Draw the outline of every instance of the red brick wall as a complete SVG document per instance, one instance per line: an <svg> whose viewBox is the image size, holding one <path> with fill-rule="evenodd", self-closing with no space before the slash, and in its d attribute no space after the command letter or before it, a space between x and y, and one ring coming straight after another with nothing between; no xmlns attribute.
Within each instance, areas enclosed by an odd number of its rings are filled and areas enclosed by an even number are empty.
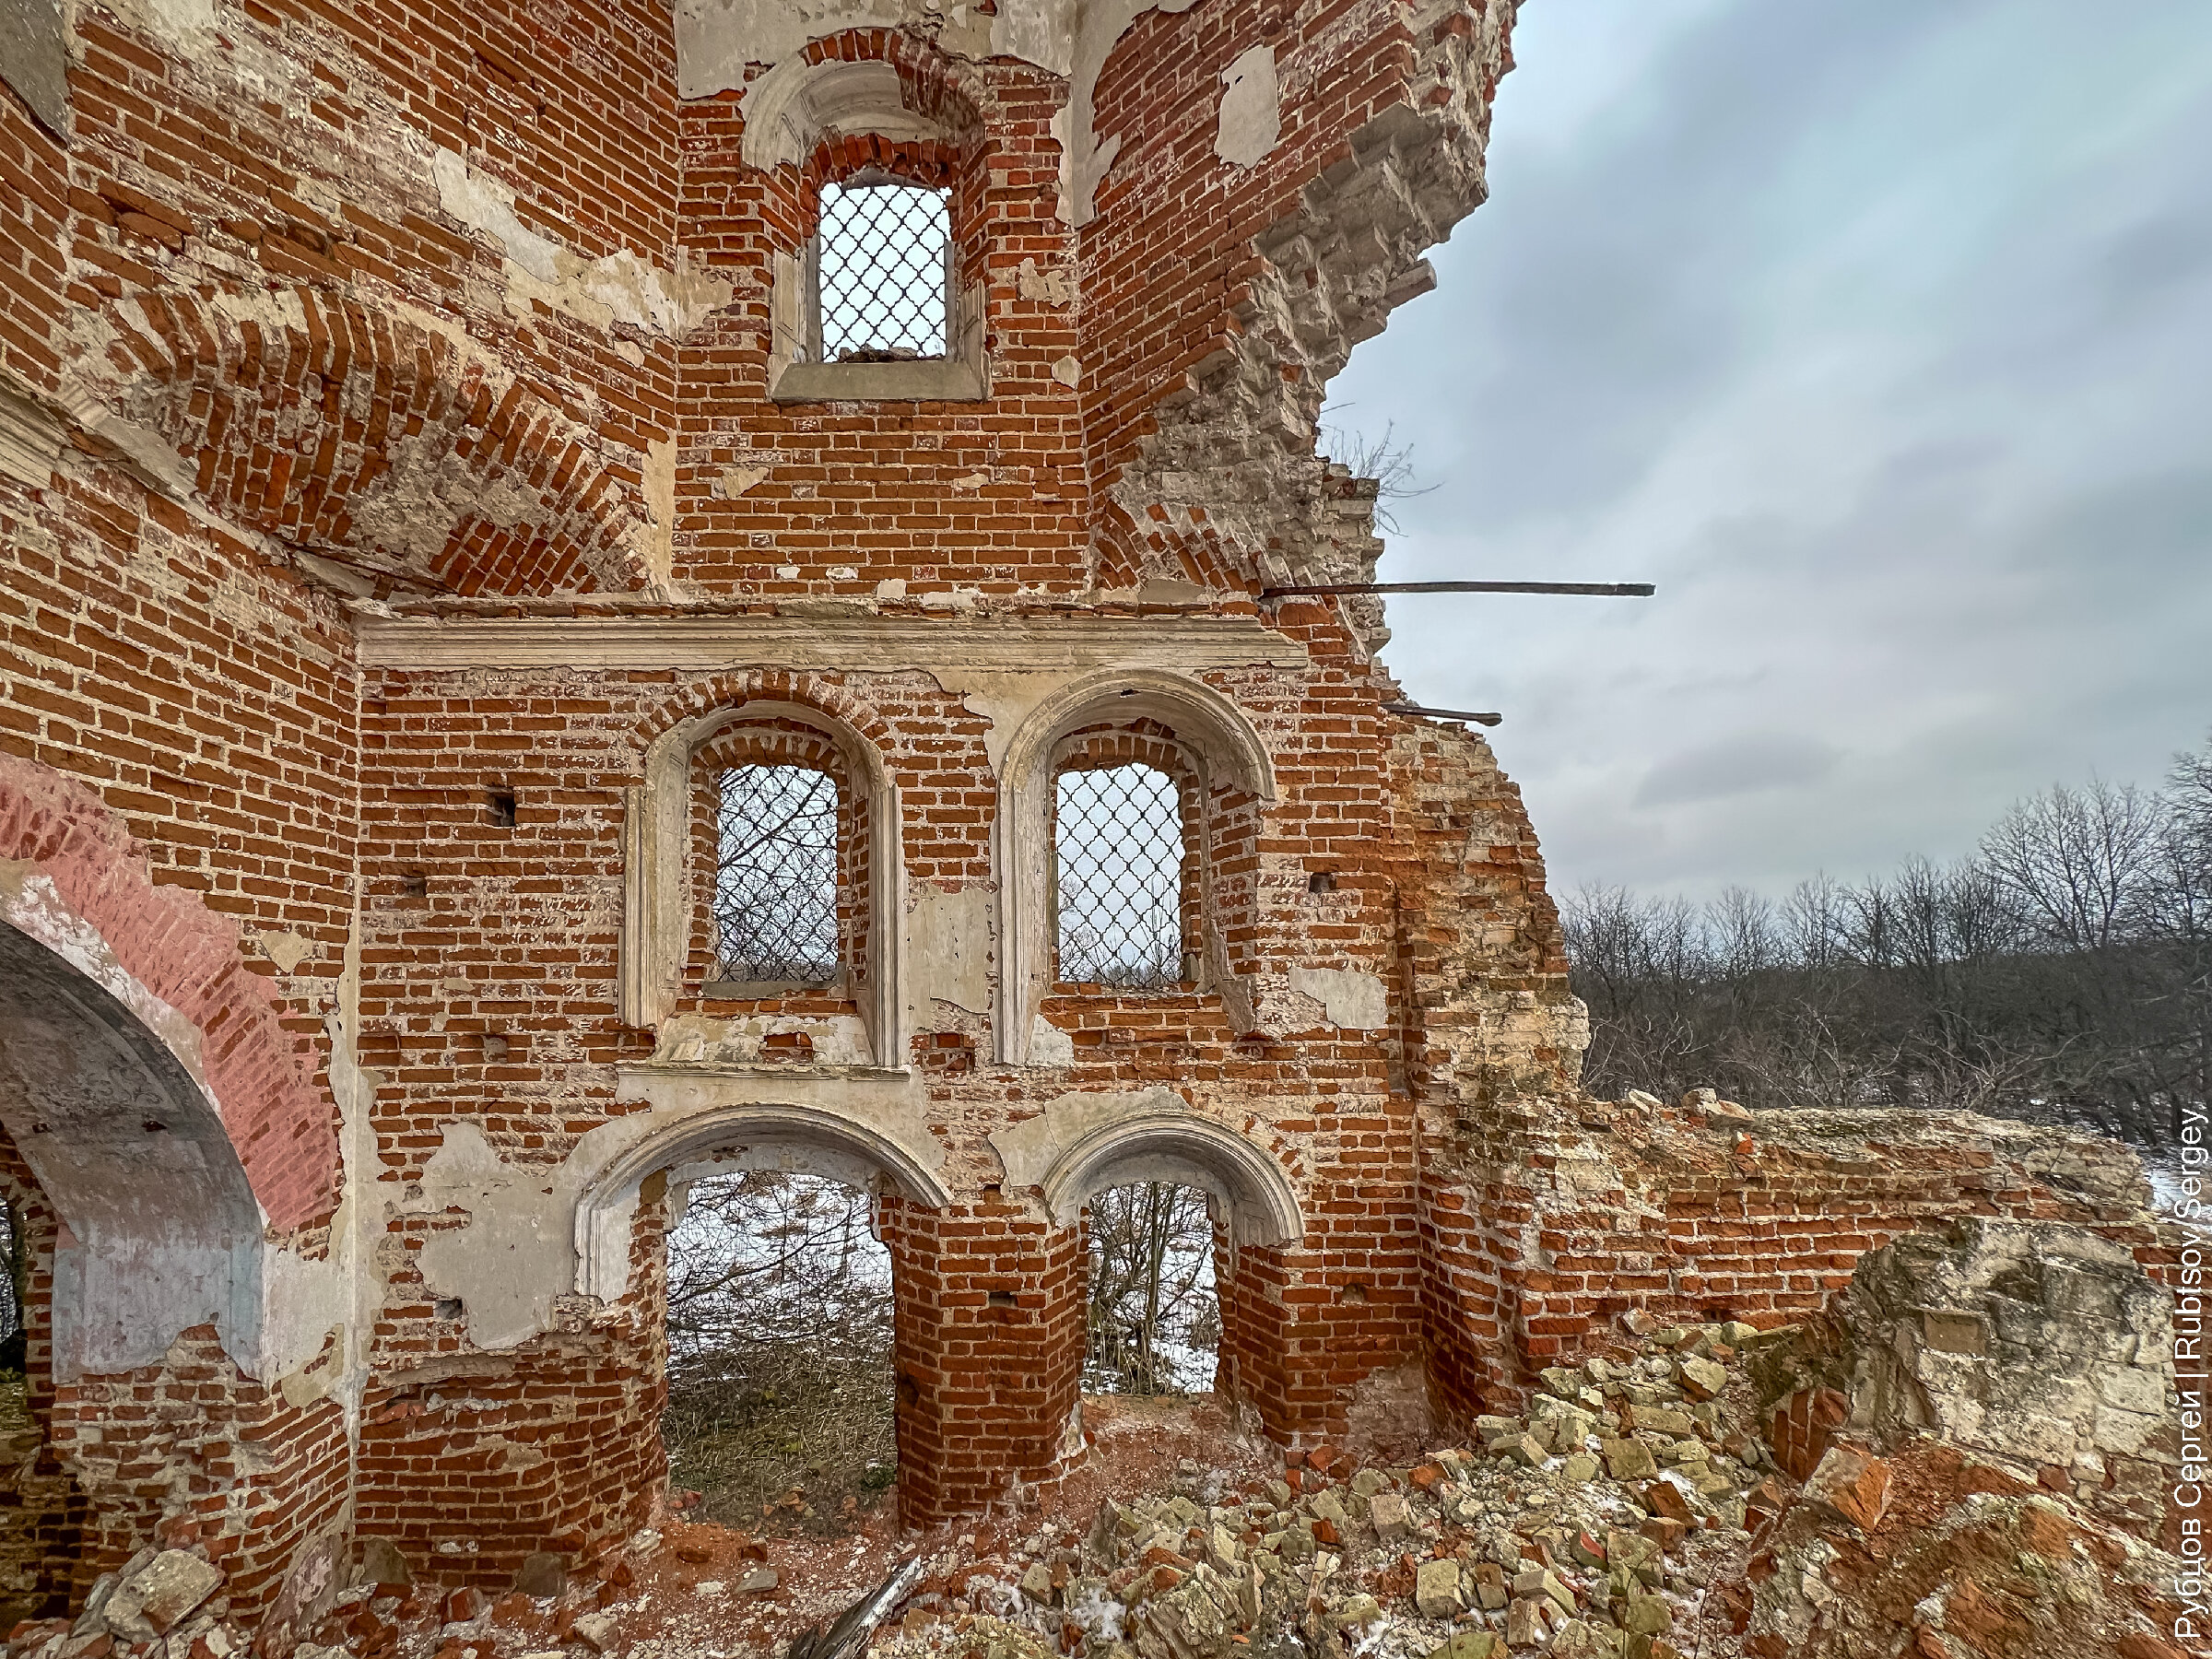
<svg viewBox="0 0 2212 1659"><path fill-rule="evenodd" d="M900 1516L909 1526L929 1526L1008 1497L1011 1482L1041 1483L1063 1472L1062 1442L1078 1398L1086 1301L1086 1260L1080 1230L1053 1227L991 1190L977 1202L932 1210L893 1195L879 1206L882 1235L890 1251L895 1290L894 1352Z"/></svg>
<svg viewBox="0 0 2212 1659"><path fill-rule="evenodd" d="M60 356L55 337L63 313L66 275L62 247L68 196L61 147L30 119L23 105L5 88L0 86L0 379L12 374L40 393L53 394L59 381Z"/></svg>
<svg viewBox="0 0 2212 1659"><path fill-rule="evenodd" d="M1086 229L1058 221L1060 83L1017 60L954 61L917 33L857 29L814 43L810 59L887 58L944 141L841 140L769 175L744 167L739 95L678 102L666 7L242 0L217 41L156 40L85 7L66 157L0 105L0 370L42 391L57 383L62 288L88 414L46 487L0 486L0 753L88 788L144 845L145 877L84 898L135 971L208 1028L229 1121L271 1220L313 1244L337 1197L325 1030L358 947L359 1061L369 1068L376 1316L359 1458L345 1471L326 1400L292 1412L228 1373L196 1335L163 1368L56 1401L56 1434L154 1397L202 1404L209 1429L123 1444L88 1487L110 1555L158 1512L156 1469L184 1458L194 1514L235 1487L222 1436L274 1446L290 1504L239 1547L241 1583L265 1585L352 1478L358 1524L439 1573L494 1583L538 1548L581 1557L644 1520L661 1476L661 1210L641 1207L629 1294L606 1309L560 1298L551 1329L505 1353L476 1352L413 1265L426 1240L473 1218L423 1211L418 1183L458 1124L532 1182L641 1101L618 1099L617 1066L650 1058L654 1036L618 1023L622 808L649 742L681 721L760 698L819 708L879 750L898 786L908 893L991 900L997 783L977 699L898 661L820 673L556 667L443 672L358 669L344 589L454 625L498 609L762 611L804 599L965 632L1085 603L1142 636L1165 574L1205 586L1160 607L1262 619L1307 661L1206 674L1253 721L1274 761L1279 798L1190 801L1231 982L1154 997L1060 991L1043 1013L1074 1039L1067 1067L997 1068L983 1013L917 990L918 1100L955 1201L884 1206L898 1280L903 1504L911 1520L945 1519L1063 1470L1081 1362L1082 1239L1009 1192L990 1137L1070 1092L1168 1088L1277 1158L1305 1218L1296 1242L1241 1247L1223 1282L1223 1382L1287 1442L1340 1434L1363 1381L1426 1356L1446 1407L1469 1411L1547 1357L1595 1340L1621 1306L1781 1316L1816 1304L1870 1243L1965 1193L2008 1214L2064 1203L2008 1163L1908 1149L1871 1171L1722 1150L1653 1162L1639 1123L1573 1094L1578 1037L1535 833L1480 738L1391 716L1372 603L1252 598L1271 570L1365 573L1371 492L1310 452L1324 380L1421 278L1417 252L1474 204L1503 18L1458 7L1416 37L1382 0L1201 7L1139 18L1100 76L1094 128L1124 143ZM985 283L993 395L980 403L776 405L767 400L771 257L800 249L825 181L868 162L951 185L963 273ZM617 255L730 283L730 300L684 332L592 317L573 289L517 284L506 247L443 210L429 158L441 147L514 193L514 221L579 263ZM1283 136L1259 167L1226 168L1212 152L1221 69L1263 41L1282 67ZM1390 989L1388 1029L1339 1031L1286 985L1293 966L1372 973ZM747 1011L815 1018L849 1003L803 995ZM309 951L289 974L256 942L288 933ZM1564 1180L1566 1159L1608 1165L1615 1187ZM869 903L855 836L847 924ZM673 464L673 511L645 481Z"/></svg>
<svg viewBox="0 0 2212 1659"><path fill-rule="evenodd" d="M12 517L0 501L0 555L8 564L0 653L9 700L0 707L0 856L37 863L135 977L209 1036L203 1065L257 1198L280 1234L326 1220L335 1201L336 1112L316 1052L322 994L337 972L348 925L352 825L350 644L318 601L255 569L240 547L160 501L118 487L106 495L74 489L35 516ZM312 952L285 985L265 954L247 956L243 933L299 935ZM209 607L219 592L229 615Z"/></svg>
<svg viewBox="0 0 2212 1659"><path fill-rule="evenodd" d="M390 1540L413 1564L442 1582L503 1587L530 1555L545 1551L579 1563L646 1524L665 1482L666 1458L658 1426L665 1400L665 1182L656 1174L644 1184L634 1225L629 1291L606 1308L563 1307L556 1335L516 1355L482 1355L470 1350L438 1308L411 1262L393 1276L378 1332L389 1357L364 1398L355 1489L355 1535ZM410 1257L437 1222L395 1221L393 1237Z"/></svg>
<svg viewBox="0 0 2212 1659"><path fill-rule="evenodd" d="M1618 1316L1638 1308L1664 1322L1742 1321L1770 1326L1817 1315L1850 1283L1860 1258L1902 1234L1965 1214L2077 1223L2128 1245L2155 1277L2167 1253L2148 1218L2127 1198L2130 1154L2088 1136L2059 1136L1961 1113L1761 1113L1746 1122L1627 1103L1584 1101L1546 1118L1525 1113L1512 1138L1447 1148L1434 1169L1427 1221L1440 1265L1437 1330L1493 1329L1488 1347L1456 1341L1440 1348L1442 1391L1463 1414L1511 1399L1534 1370L1620 1339ZM1522 1166L1496 1161L1503 1145ZM2053 1153L2078 1171L2053 1169Z"/></svg>

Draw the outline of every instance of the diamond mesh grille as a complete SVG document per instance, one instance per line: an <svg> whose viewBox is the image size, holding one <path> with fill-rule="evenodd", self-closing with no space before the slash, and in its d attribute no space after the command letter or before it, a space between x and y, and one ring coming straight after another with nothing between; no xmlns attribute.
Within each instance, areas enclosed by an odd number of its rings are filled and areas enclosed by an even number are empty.
<svg viewBox="0 0 2212 1659"><path fill-rule="evenodd" d="M822 355L825 362L944 357L947 353L947 252L949 241L948 191L895 183L824 185L821 199L818 272Z"/></svg>
<svg viewBox="0 0 2212 1659"><path fill-rule="evenodd" d="M824 772L796 766L735 767L721 777L715 911L719 977L728 981L825 983L835 977L839 961L837 913L838 790L834 780Z"/></svg>
<svg viewBox="0 0 2212 1659"><path fill-rule="evenodd" d="M1173 780L1151 766L1133 765L1063 772L1057 780L1056 818L1058 979L1138 988L1159 988L1178 983L1182 975L1182 869L1184 853L1180 800Z"/></svg>

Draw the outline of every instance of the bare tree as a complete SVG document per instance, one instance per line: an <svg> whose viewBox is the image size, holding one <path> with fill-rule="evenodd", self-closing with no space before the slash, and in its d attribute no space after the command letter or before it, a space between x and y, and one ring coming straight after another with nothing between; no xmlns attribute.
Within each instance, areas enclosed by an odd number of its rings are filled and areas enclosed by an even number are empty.
<svg viewBox="0 0 2212 1659"><path fill-rule="evenodd" d="M2087 1124L2150 1146L2167 1138L2180 1104L2212 1096L2212 741L2199 754L2178 757L2162 792L2104 784L2055 788L2017 805L1993 828L1977 854L1945 866L1919 858L1853 886L1820 875L1800 883L1778 906L1735 888L1702 908L1606 888L1583 889L1561 906L1575 987L1592 1009L1593 1036L1584 1076L1601 1092L1712 1086L1757 1106L1891 1105L1959 1108Z"/></svg>
<svg viewBox="0 0 2212 1659"><path fill-rule="evenodd" d="M2053 945L2068 949L2101 947L2115 943L2147 903L2162 829L2159 801L2131 785L2114 786L2096 779L2078 791L2063 784L2015 805L1983 840L1983 854L1994 875L2011 888Z"/></svg>
<svg viewBox="0 0 2212 1659"><path fill-rule="evenodd" d="M1354 477L1371 480L1377 485L1375 525L1386 534L1398 535L1403 530L1388 503L1426 495L1440 487L1435 484L1417 485L1412 444L1394 440L1394 422L1389 422L1379 439L1371 439L1357 429L1324 423L1320 430L1321 446L1331 458L1347 466ZM1330 406L1325 415L1350 405Z"/></svg>
<svg viewBox="0 0 2212 1659"><path fill-rule="evenodd" d="M1146 1394L1211 1390L1221 1334L1213 1268L1213 1227L1206 1194L1193 1187L1152 1181L1108 1190L1094 1196L1086 1213L1090 1280L1085 1384L1096 1391Z"/></svg>
<svg viewBox="0 0 2212 1659"><path fill-rule="evenodd" d="M832 1528L895 1479L892 1286L888 1253L872 1234L870 1196L859 1189L811 1175L747 1171L700 1180L684 1195L667 1245L668 1403L663 1423L675 1478L706 1493L710 1516L725 1521Z"/></svg>

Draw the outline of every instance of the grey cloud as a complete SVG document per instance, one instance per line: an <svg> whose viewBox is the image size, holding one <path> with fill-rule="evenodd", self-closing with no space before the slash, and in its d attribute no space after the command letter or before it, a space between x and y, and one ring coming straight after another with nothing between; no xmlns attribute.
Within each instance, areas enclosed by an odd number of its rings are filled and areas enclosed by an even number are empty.
<svg viewBox="0 0 2212 1659"><path fill-rule="evenodd" d="M1818 781L1833 772L1843 753L1820 738L1783 732L1748 732L1688 749L1659 761L1646 774L1631 803L1640 806L1712 801L1772 788Z"/></svg>
<svg viewBox="0 0 2212 1659"><path fill-rule="evenodd" d="M2011 799L2066 776L2153 779L2212 722L2212 14L2199 0L2147 0L2082 32L2065 0L1806 6L1709 0L1654 18L1650 0L1551 0L1524 9L1489 149L1493 197L1435 257L1439 289L1399 313L1330 391L1342 424L1411 439L1425 495L1400 502L1384 577L1544 576L1657 580L1652 602L1458 600L1393 606L1389 665L1418 701L1506 711L1494 743L1523 786L1559 885L1618 880L1694 891L1962 853ZM1656 43L1639 75L1609 84L1586 61L1626 32Z"/></svg>

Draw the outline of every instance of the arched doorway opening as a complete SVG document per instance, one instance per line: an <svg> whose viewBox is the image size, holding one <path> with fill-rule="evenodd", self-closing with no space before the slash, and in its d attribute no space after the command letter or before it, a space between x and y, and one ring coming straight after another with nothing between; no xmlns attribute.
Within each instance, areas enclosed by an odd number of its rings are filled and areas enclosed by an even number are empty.
<svg viewBox="0 0 2212 1659"><path fill-rule="evenodd" d="M878 1237L870 1185L815 1172L769 1168L705 1172L669 1182L666 1241L666 1400L663 1419L672 1488L701 1493L700 1518L759 1531L834 1535L864 1524L895 1490L897 1476L892 1266L889 1251Z"/></svg>
<svg viewBox="0 0 2212 1659"><path fill-rule="evenodd" d="M844 1531L903 1488L916 1461L910 1445L916 1401L894 1368L892 1331L911 1335L911 1310L897 1303L916 1286L916 1234L952 1200L938 1171L943 1157L903 1099L882 1090L835 1105L744 1097L768 1088L767 1079L722 1080L716 1088L658 1075L634 1083L653 1106L580 1190L575 1218L579 1291L608 1305L629 1297L636 1272L651 1276L651 1366L668 1387L653 1404L677 1490L704 1494L707 1518L749 1528L818 1533ZM808 1371L802 1341L826 1347L826 1327L841 1322L830 1365L812 1364L812 1387L865 1410L865 1427L820 1422L810 1435L785 1417L781 1444L771 1435L791 1398L782 1382ZM677 1298L673 1320L665 1310L670 1286ZM895 1414L895 1429L878 1427L884 1409Z"/></svg>
<svg viewBox="0 0 2212 1659"><path fill-rule="evenodd" d="M6 1343L0 1346L0 1614L32 1618L74 1611L100 1571L121 1564L163 1514L159 1500L111 1481L88 1494L70 1449L131 1431L106 1418L107 1393L86 1384L159 1361L173 1341L192 1327L247 1351L258 1335L260 1213L226 1130L195 1071L199 1036L172 1010L114 971L124 996L87 969L112 968L88 928L66 936L70 955L7 923L0 923L0 1196L6 1233Z"/></svg>
<svg viewBox="0 0 2212 1659"><path fill-rule="evenodd" d="M1150 1395L1212 1393L1217 1383L1222 1331L1217 1263L1218 1233L1210 1195L1198 1186L1158 1180L1108 1187L1094 1194L1084 1209L1088 1280L1084 1389L1087 1393Z"/></svg>

